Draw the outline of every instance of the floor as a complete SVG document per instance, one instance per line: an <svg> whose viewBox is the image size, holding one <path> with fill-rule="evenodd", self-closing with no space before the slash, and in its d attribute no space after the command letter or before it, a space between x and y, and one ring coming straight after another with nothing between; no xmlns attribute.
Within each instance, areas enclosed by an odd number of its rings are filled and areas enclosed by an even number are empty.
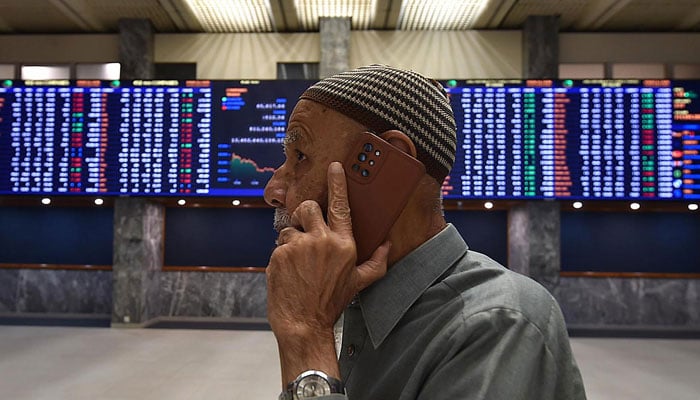
<svg viewBox="0 0 700 400"><path fill-rule="evenodd" d="M8 326L0 326L0 399L106 399L228 399L276 399L280 386L276 344L270 331L201 330ZM700 340L573 338L572 346L582 372L589 400L659 400L697 400L700 396Z"/></svg>

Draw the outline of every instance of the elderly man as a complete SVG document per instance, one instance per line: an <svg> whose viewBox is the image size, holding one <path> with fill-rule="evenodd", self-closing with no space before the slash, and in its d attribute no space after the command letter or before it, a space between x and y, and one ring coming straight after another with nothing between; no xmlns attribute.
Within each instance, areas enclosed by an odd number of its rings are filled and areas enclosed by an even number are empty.
<svg viewBox="0 0 700 400"><path fill-rule="evenodd" d="M442 217L441 184L455 161L456 129L452 110L443 89L436 82L410 71L375 65L345 72L320 81L304 92L291 115L284 147L286 159L265 188L265 201L275 207L275 227L280 234L267 269L268 317L278 343L283 385L280 399L479 399L585 399L583 384L571 351L561 312L554 298L536 282L506 269L486 256L469 249L457 230ZM347 190L346 172L339 161L346 160L357 135L368 130L420 161L426 168L384 242L359 266Z"/></svg>

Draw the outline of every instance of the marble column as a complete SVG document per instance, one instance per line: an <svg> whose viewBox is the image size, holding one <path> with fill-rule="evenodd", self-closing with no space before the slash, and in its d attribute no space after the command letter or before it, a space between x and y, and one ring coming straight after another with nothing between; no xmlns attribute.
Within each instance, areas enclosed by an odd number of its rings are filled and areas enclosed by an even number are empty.
<svg viewBox="0 0 700 400"><path fill-rule="evenodd" d="M560 233L560 203L547 201L529 201L510 209L508 219L508 262L509 268L531 277L544 285L553 294L558 287L561 264ZM529 16L526 21L523 31L523 73L525 79L558 78L558 16Z"/></svg>
<svg viewBox="0 0 700 400"><path fill-rule="evenodd" d="M157 316L160 308L160 273L163 263L165 209L162 205L150 202L146 199L125 197L117 199L114 210L113 275L112 323L120 324L126 323L139 324ZM154 29L149 19L121 19L119 24L121 79L152 79L154 75Z"/></svg>
<svg viewBox="0 0 700 400"><path fill-rule="evenodd" d="M524 78L531 79L549 78L554 79L558 78L559 54L559 16L529 16L525 22L522 34L522 69Z"/></svg>
<svg viewBox="0 0 700 400"><path fill-rule="evenodd" d="M508 222L508 264L510 269L533 278L545 286L553 294L559 283L559 275L561 268L560 233L560 207L559 202L527 202L509 209Z"/></svg>
<svg viewBox="0 0 700 400"><path fill-rule="evenodd" d="M321 52L320 71L320 78L324 78L349 69L349 58L350 36L351 23L349 17L323 17L319 19L320 25Z"/></svg>
<svg viewBox="0 0 700 400"><path fill-rule="evenodd" d="M119 198L115 203L114 216L113 276L112 322L137 324L145 322L157 316L160 310L160 277L163 261L165 211L163 206L140 198Z"/></svg>
<svg viewBox="0 0 700 400"><path fill-rule="evenodd" d="M154 29L149 19L119 19L119 61L121 65L120 75L121 79L153 79L154 75L154 56L155 52L154 37Z"/></svg>

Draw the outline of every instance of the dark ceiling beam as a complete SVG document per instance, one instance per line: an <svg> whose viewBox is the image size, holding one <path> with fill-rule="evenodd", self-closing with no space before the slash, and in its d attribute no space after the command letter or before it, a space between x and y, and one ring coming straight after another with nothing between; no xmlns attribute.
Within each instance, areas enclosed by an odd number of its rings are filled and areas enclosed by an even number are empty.
<svg viewBox="0 0 700 400"><path fill-rule="evenodd" d="M14 32L14 28L4 19L2 15L0 15L0 32L6 33L10 33Z"/></svg>
<svg viewBox="0 0 700 400"><path fill-rule="evenodd" d="M496 0L491 2L481 15L475 22L474 29L495 29L499 28L505 20L517 1L518 0Z"/></svg>
<svg viewBox="0 0 700 400"><path fill-rule="evenodd" d="M275 30L279 32L295 32L299 31L300 27L295 5L293 0L270 0L271 8Z"/></svg>
<svg viewBox="0 0 700 400"><path fill-rule="evenodd" d="M374 20L370 26L370 29L379 30L392 30L397 29L399 16L402 4L402 0L377 0Z"/></svg>
<svg viewBox="0 0 700 400"><path fill-rule="evenodd" d="M572 25L573 29L582 31L591 30L597 30L624 8L632 1L630 0L594 0L587 3L580 16ZM565 29L566 27L561 27Z"/></svg>
<svg viewBox="0 0 700 400"><path fill-rule="evenodd" d="M683 17L675 28L675 30L680 31L697 31L700 26L700 7L695 7L691 12L689 9L689 13L684 17Z"/></svg>
<svg viewBox="0 0 700 400"><path fill-rule="evenodd" d="M66 0L48 0L51 4L73 22L86 32L99 32L106 31L106 27L100 23L97 18L94 17L90 11L80 6L86 3L80 3L70 2Z"/></svg>

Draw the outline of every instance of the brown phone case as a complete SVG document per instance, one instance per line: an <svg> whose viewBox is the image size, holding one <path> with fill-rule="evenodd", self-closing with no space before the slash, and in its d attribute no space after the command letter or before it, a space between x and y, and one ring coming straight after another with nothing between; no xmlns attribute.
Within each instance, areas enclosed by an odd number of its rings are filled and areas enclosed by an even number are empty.
<svg viewBox="0 0 700 400"><path fill-rule="evenodd" d="M365 132L358 137L344 165L347 181L349 206L351 210L352 226L357 249L357 264L366 261L379 246L385 241L390 230L398 218L419 181L425 173L425 167L420 161L370 132Z"/></svg>

